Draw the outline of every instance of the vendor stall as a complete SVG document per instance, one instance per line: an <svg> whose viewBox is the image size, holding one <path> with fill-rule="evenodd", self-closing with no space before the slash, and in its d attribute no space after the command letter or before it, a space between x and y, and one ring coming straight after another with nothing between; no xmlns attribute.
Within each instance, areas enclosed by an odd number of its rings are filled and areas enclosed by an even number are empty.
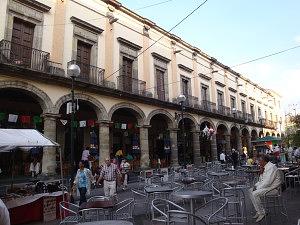
<svg viewBox="0 0 300 225"><path fill-rule="evenodd" d="M59 217L59 202L65 199L62 169L62 161L61 150L60 152L61 178L60 183L61 191L51 192L53 193L47 193L47 189L41 189L43 193L37 194L35 188L35 192L29 192L25 191L24 194L11 192L9 196L3 199L10 213L11 224L21 224L39 220L47 221L55 219ZM37 131L32 129L0 129L0 152L8 152L13 153L16 148L29 149L32 147L59 147L59 144L56 143ZM13 172L12 174L11 191L13 191ZM47 187L44 182L40 182L43 187ZM24 191L28 186L23 188ZM37 183L34 187L38 187Z"/></svg>
<svg viewBox="0 0 300 225"><path fill-rule="evenodd" d="M257 151L258 152L263 153L267 153L265 152L268 148L269 149L271 150L275 144L280 145L281 143L281 138L276 137L272 136L267 136L265 137L259 138L255 140L251 141L253 145Z"/></svg>

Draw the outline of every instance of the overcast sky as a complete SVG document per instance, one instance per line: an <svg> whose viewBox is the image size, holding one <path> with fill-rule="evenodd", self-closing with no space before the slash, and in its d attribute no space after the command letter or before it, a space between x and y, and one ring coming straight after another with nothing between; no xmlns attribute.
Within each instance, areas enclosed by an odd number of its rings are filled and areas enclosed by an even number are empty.
<svg viewBox="0 0 300 225"><path fill-rule="evenodd" d="M208 2L174 30L172 32L189 43L196 46L209 55L217 59L224 64L230 67L256 58L296 46L300 44L300 0L208 0ZM232 68L265 88L273 89L283 96L283 103L286 111L291 104L298 104L298 111L300 111L300 47L296 49L274 56L241 66ZM171 28L195 8L205 0L119 0L122 4L141 15L150 19L160 26L167 30ZM146 8L143 7L162 2L166 3Z"/></svg>

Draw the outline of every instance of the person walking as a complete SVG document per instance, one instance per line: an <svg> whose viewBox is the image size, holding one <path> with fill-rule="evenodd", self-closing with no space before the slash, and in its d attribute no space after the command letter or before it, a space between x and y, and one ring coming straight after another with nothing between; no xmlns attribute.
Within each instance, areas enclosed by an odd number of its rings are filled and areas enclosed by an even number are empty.
<svg viewBox="0 0 300 225"><path fill-rule="evenodd" d="M232 155L231 156L234 168L236 169L236 168L238 164L238 158L239 156L236 150L234 149L232 149Z"/></svg>
<svg viewBox="0 0 300 225"><path fill-rule="evenodd" d="M123 179L123 188L121 189L125 190L127 189L128 181L128 173L130 169L130 164L125 160L127 159L123 159L120 165L120 167Z"/></svg>
<svg viewBox="0 0 300 225"><path fill-rule="evenodd" d="M82 160L85 167L86 168L90 169L89 163L90 149L91 148L87 147L83 150L81 160Z"/></svg>
<svg viewBox="0 0 300 225"><path fill-rule="evenodd" d="M259 159L259 165L262 173L261 173L259 181L255 184L254 188L249 189L250 197L251 200L256 212L255 216L252 218L256 219L256 222L259 222L265 217L266 213L261 201L261 199L264 195L267 192L279 186L282 182L282 177L279 170L278 169L275 164L271 163L268 155L262 155Z"/></svg>
<svg viewBox="0 0 300 225"><path fill-rule="evenodd" d="M10 225L10 217L9 212L6 206L0 198L0 225Z"/></svg>
<svg viewBox="0 0 300 225"><path fill-rule="evenodd" d="M106 197L115 197L116 195L116 183L120 176L120 171L117 166L113 163L111 163L111 161L108 157L105 161L105 164L102 169L100 173L100 176L97 182L98 185L100 181L105 180L103 181L104 189L104 193Z"/></svg>
<svg viewBox="0 0 300 225"><path fill-rule="evenodd" d="M219 157L220 157L220 160L223 165L226 161L226 157L224 153L224 151L222 151Z"/></svg>
<svg viewBox="0 0 300 225"><path fill-rule="evenodd" d="M86 194L90 195L91 183L94 183L94 178L90 170L86 168L83 161L80 161L79 164L79 168L77 171L77 173L74 182L74 186L78 188L77 196L79 192L80 198L79 206L84 202L86 202Z"/></svg>

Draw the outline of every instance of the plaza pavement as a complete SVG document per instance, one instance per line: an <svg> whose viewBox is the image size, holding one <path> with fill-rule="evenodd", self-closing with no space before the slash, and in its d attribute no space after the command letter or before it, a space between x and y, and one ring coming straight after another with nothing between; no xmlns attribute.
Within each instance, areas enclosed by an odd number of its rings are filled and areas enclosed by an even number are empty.
<svg viewBox="0 0 300 225"><path fill-rule="evenodd" d="M284 197L289 215L289 222L284 217L280 217L279 215L273 216L268 217L268 225L297 225L298 218L300 218L300 190L298 186L298 192L291 194L287 191L283 192ZM148 219L144 213L145 209L142 207L136 207L134 211L134 225L157 225L163 223L153 223ZM247 225L251 225L258 224L264 225L266 221L259 222L261 223L257 223L252 219L253 213L253 208L251 204L250 200L248 196L246 196L247 221ZM139 182L135 181L129 184L128 189L124 191L118 188L118 197L120 201L124 199L132 197L131 196L130 188L136 188ZM43 224L50 225L58 225L60 221L53 221L45 223L41 222L30 223L27 225L39 225ZM92 189L91 195L103 195L103 188Z"/></svg>

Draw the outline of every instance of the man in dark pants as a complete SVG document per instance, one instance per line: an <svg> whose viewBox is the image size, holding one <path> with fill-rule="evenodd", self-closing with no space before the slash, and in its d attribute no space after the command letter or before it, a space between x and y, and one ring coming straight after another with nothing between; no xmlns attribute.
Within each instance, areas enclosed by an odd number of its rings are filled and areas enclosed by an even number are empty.
<svg viewBox="0 0 300 225"><path fill-rule="evenodd" d="M232 155L231 155L234 168L236 168L238 164L238 154L236 150L234 149L232 149Z"/></svg>

